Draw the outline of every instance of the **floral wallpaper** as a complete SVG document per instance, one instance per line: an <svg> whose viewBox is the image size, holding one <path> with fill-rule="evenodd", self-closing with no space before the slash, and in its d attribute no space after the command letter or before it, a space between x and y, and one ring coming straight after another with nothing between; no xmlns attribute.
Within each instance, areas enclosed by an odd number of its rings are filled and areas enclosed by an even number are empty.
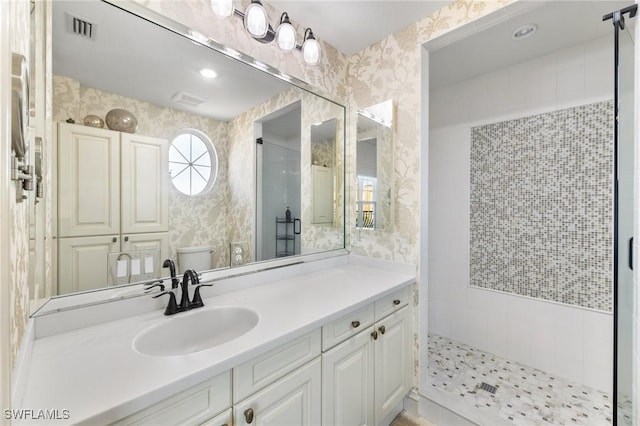
<svg viewBox="0 0 640 426"><path fill-rule="evenodd" d="M20 203L14 202L16 198L16 186L11 182L9 193L10 193L9 209L10 226L9 245L12 258L9 273L11 283L10 292L11 301L10 324L11 333L12 355L11 365L13 366L25 327L29 312L29 207L30 203L26 200ZM16 30L11 31L12 36L10 42L11 51L19 53L29 59L29 31L23 32L18 29L28 29L30 25L30 5L29 1L22 0L10 2L10 26Z"/></svg>

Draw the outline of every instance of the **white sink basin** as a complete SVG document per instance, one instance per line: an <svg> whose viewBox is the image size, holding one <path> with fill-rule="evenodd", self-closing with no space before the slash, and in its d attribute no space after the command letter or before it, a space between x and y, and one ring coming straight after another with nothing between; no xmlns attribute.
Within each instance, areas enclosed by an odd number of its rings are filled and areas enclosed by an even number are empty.
<svg viewBox="0 0 640 426"><path fill-rule="evenodd" d="M133 346L136 351L145 355L158 356L172 356L188 354L204 350L230 341L243 335L255 327L258 322L259 318L256 312L247 308L232 306L220 306L222 307L203 308L169 317L159 323L140 332L133 340Z"/></svg>

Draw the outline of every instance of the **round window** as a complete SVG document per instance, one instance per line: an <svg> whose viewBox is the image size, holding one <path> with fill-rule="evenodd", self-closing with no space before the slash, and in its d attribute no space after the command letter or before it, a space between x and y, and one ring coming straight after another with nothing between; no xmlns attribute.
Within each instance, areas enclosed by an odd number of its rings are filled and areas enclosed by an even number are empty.
<svg viewBox="0 0 640 426"><path fill-rule="evenodd" d="M205 193L212 188L217 177L217 153L211 140L202 132L192 129L183 129L172 139L169 151L169 170L170 178L175 188L184 194L193 196Z"/></svg>

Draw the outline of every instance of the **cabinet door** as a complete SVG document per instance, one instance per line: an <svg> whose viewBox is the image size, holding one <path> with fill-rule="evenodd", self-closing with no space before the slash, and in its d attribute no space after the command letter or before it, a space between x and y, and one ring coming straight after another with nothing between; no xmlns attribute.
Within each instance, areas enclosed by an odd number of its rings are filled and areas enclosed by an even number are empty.
<svg viewBox="0 0 640 426"><path fill-rule="evenodd" d="M122 234L133 233L167 232L168 228L168 140L123 133L121 137L121 148L122 216Z"/></svg>
<svg viewBox="0 0 640 426"><path fill-rule="evenodd" d="M315 224L324 223L333 223L333 202L334 202L332 169L327 167L312 165L313 222Z"/></svg>
<svg viewBox="0 0 640 426"><path fill-rule="evenodd" d="M81 237L69 238L59 238L58 243L58 294L64 294L74 292L103 288L111 284L110 280L108 262L108 254L120 251L120 239L118 234L110 236Z"/></svg>
<svg viewBox="0 0 640 426"><path fill-rule="evenodd" d="M384 419L404 397L411 388L412 384L413 353L412 346L412 325L409 306L407 306L378 322L375 326L378 333L378 338L375 344L375 418L376 424Z"/></svg>
<svg viewBox="0 0 640 426"><path fill-rule="evenodd" d="M283 426L308 426L321 424L321 361L319 357L306 365L243 401L234 405L234 417L236 425Z"/></svg>
<svg viewBox="0 0 640 426"><path fill-rule="evenodd" d="M58 211L59 237L120 234L120 153L119 132L65 123L59 123L58 132Z"/></svg>
<svg viewBox="0 0 640 426"><path fill-rule="evenodd" d="M373 328L372 326L322 355L323 395L322 401L323 413L322 421L324 426L352 426L373 425L374 373L374 341L371 335Z"/></svg>

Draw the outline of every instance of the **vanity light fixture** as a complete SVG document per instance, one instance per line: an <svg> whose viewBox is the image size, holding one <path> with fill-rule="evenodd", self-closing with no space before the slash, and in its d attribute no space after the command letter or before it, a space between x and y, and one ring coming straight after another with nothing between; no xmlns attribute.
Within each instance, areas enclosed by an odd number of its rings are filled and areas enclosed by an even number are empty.
<svg viewBox="0 0 640 426"><path fill-rule="evenodd" d="M320 63L321 55L321 49L320 44L316 39L310 27L305 30L302 45L297 44L297 36L295 27L291 23L290 17L287 12L282 13L278 26L276 31L271 27L266 9L262 4L260 0L252 0L243 13L233 7L233 0L210 0L211 8L214 13L220 17L227 17L235 15L242 19L245 30L256 40L262 43L271 43L275 38L280 49L284 51L292 51L296 50L300 51L305 62L310 65L316 65Z"/></svg>

